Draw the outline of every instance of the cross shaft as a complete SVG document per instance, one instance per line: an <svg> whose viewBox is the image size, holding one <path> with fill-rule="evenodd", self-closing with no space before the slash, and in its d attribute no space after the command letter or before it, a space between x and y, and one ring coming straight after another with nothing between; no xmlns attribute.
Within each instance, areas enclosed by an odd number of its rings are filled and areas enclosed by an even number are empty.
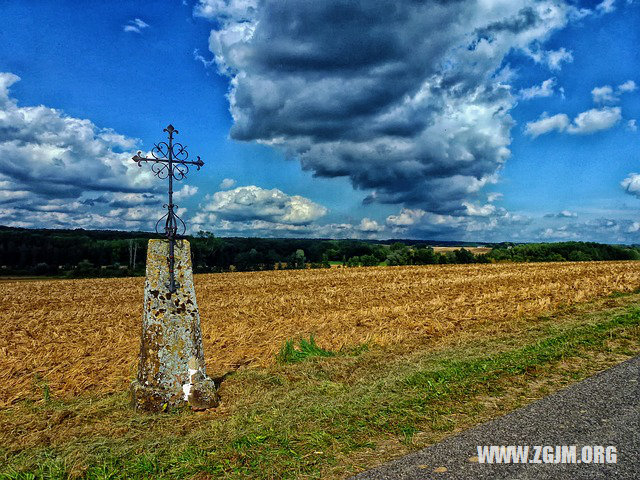
<svg viewBox="0 0 640 480"><path fill-rule="evenodd" d="M163 131L168 133L168 142L156 143L151 151L151 157L143 157L140 151L131 159L141 166L143 162L152 164L152 170L157 177L163 179L167 177L169 181L168 190L168 204L164 205L168 212L158 220L155 229L160 234L159 225L166 216L163 235L169 240L169 255L168 259L169 269L169 284L167 285L169 292L174 293L179 286L175 279L175 260L174 256L176 240L186 232L186 226L184 222L175 212L177 206L173 202L173 180L179 181L185 178L189 171L189 165L196 166L198 171L205 164L198 155L196 161L189 161L186 146L174 141L174 134L180 133L170 124ZM181 233L178 233L180 223Z"/></svg>

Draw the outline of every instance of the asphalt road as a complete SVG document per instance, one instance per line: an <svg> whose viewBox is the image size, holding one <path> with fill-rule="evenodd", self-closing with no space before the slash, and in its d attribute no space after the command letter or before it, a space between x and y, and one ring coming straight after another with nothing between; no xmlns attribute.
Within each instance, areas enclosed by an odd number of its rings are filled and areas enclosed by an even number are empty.
<svg viewBox="0 0 640 480"><path fill-rule="evenodd" d="M516 411L447 439L437 444L356 476L352 480L404 480L511 479L523 480L536 479L608 479L635 480L640 478L640 355ZM581 448L586 445L616 446L617 450L617 463L601 464L587 463L573 464L482 464L477 461L477 445L577 445L577 459L581 459Z"/></svg>

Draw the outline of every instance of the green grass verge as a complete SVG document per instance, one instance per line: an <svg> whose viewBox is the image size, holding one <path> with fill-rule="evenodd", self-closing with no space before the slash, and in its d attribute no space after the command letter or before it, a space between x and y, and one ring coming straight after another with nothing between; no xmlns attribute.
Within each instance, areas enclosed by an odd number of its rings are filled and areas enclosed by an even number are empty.
<svg viewBox="0 0 640 480"><path fill-rule="evenodd" d="M322 351L312 340L287 347L286 362L267 369L241 370L223 383L222 394L224 407L213 413L198 414L185 410L170 414L143 414L129 411L126 393L97 398L80 398L61 401L50 395L47 402L23 403L0 412L0 479L19 479L84 477L90 479L155 478L323 478L343 476L356 470L356 465L372 463L355 459L389 443L397 454L411 448L418 436L435 441L452 430L484 420L490 415L482 399L488 395L496 397L507 396L511 384L527 385L541 378L559 376L562 383L578 380L593 372L591 361L564 374L558 366L567 362L581 365L580 359L600 355L622 358L636 355L640 341L640 307L637 303L621 308L582 313L570 322L557 322L547 316L514 335L470 341L450 349L424 348L402 353L373 347L356 355L316 355L301 353ZM305 362L286 363L301 354Z"/></svg>

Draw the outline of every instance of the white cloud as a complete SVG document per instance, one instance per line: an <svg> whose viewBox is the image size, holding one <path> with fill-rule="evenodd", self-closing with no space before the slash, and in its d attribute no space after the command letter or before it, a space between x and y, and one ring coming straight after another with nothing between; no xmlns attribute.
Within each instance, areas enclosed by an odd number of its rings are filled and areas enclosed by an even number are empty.
<svg viewBox="0 0 640 480"><path fill-rule="evenodd" d="M466 210L462 211L457 215L444 215L419 209L410 209L404 208L397 214L388 216L386 222L391 231L396 234L434 238L442 237L460 239L478 239L477 235L496 238L513 238L514 233L513 226L523 226L528 225L532 219L524 215L511 213L502 208L498 208L493 205L476 206L472 205L465 205Z"/></svg>
<svg viewBox="0 0 640 480"><path fill-rule="evenodd" d="M424 216L427 212L421 209L414 209L402 208L399 214L395 215L389 215L386 220L387 224L394 227L405 227L414 225L420 221Z"/></svg>
<svg viewBox="0 0 640 480"><path fill-rule="evenodd" d="M621 84L617 87L617 91L619 94L624 93L632 92L636 90L638 88L637 87L636 83L632 80L627 80L627 81Z"/></svg>
<svg viewBox="0 0 640 480"><path fill-rule="evenodd" d="M123 27L123 31L128 32L137 33L141 33L143 29L148 28L150 24L148 24L139 18L134 19L129 21Z"/></svg>
<svg viewBox="0 0 640 480"><path fill-rule="evenodd" d="M566 130L570 122L568 116L565 114L558 114L548 117L545 111L538 120L527 123L525 127L525 133L533 138L535 138L541 135L554 131L562 132Z"/></svg>
<svg viewBox="0 0 640 480"><path fill-rule="evenodd" d="M192 216L189 223L189 227L192 231L205 230L212 231L216 222L218 218L216 214L199 210L196 214Z"/></svg>
<svg viewBox="0 0 640 480"><path fill-rule="evenodd" d="M577 233L572 231L568 231L566 227L561 227L556 229L551 228L547 228L541 233L540 237L547 240L552 239L560 240L571 239L575 239L579 238Z"/></svg>
<svg viewBox="0 0 640 480"><path fill-rule="evenodd" d="M239 23L251 21L255 14L258 4L258 0L199 0L198 4L194 7L194 15L212 20L234 21Z"/></svg>
<svg viewBox="0 0 640 480"><path fill-rule="evenodd" d="M597 10L603 13L610 13L614 11L615 9L615 0L604 0L599 4L596 6Z"/></svg>
<svg viewBox="0 0 640 480"><path fill-rule="evenodd" d="M358 224L344 223L334 223L320 224L316 223L298 224L260 219L233 220L223 219L212 213L200 211L190 220L190 226L192 231L204 230L211 231L219 235L228 236L291 237L322 238L363 238L374 239L379 238L386 229L385 225L381 225L376 221L364 217Z"/></svg>
<svg viewBox="0 0 640 480"><path fill-rule="evenodd" d="M626 125L627 130L632 132L636 132L638 130L637 121L636 119L629 119Z"/></svg>
<svg viewBox="0 0 640 480"><path fill-rule="evenodd" d="M628 193L635 196L640 198L640 174L634 173L630 173L621 183L622 188Z"/></svg>
<svg viewBox="0 0 640 480"><path fill-rule="evenodd" d="M552 77L544 81L539 85L535 85L529 88L524 89L520 90L520 97L526 100L539 97L548 97L554 95L554 88L556 84L556 79Z"/></svg>
<svg viewBox="0 0 640 480"><path fill-rule="evenodd" d="M208 202L200 208L202 212L213 213L220 219L231 221L251 221L255 220L294 225L302 225L310 223L325 215L328 211L326 208L304 197L296 195L288 195L277 189L268 190L255 186L242 186L232 190L220 191L207 198Z"/></svg>
<svg viewBox="0 0 640 480"><path fill-rule="evenodd" d="M637 87L633 80L629 80L617 86L615 91L609 84L601 87L595 87L592 91L593 101L596 103L614 103L619 101L619 95L635 91Z"/></svg>
<svg viewBox="0 0 640 480"><path fill-rule="evenodd" d="M380 232L368 232L360 230L357 225L346 223L332 223L320 225L316 224L302 225L297 225L259 220L245 221L246 222L222 220L207 229L223 235L244 235L266 237L294 237L317 238L368 238L373 239L378 238Z"/></svg>
<svg viewBox="0 0 640 480"><path fill-rule="evenodd" d="M70 228L150 228L155 217L161 215L160 204L154 193L158 188L150 169L140 168L131 160L139 141L120 134L111 129L99 128L89 120L70 117L59 110L42 106L19 106L16 100L10 96L10 86L19 80L18 76L8 73L0 73L0 204L0 224ZM155 202L158 206L152 215L149 206Z"/></svg>
<svg viewBox="0 0 640 480"><path fill-rule="evenodd" d="M496 206L491 204L479 205L475 205L469 202L463 202L462 204L466 209L467 215L472 216L480 216L484 217L492 215L496 212Z"/></svg>
<svg viewBox="0 0 640 480"><path fill-rule="evenodd" d="M193 196L198 192L198 187L185 184L182 188L174 192L174 196L175 200L180 201Z"/></svg>
<svg viewBox="0 0 640 480"><path fill-rule="evenodd" d="M538 48L537 50L529 49L525 50L528 55L537 63L546 65L551 71L557 71L561 69L563 63L569 63L573 62L573 57L572 52L563 47L557 50L542 50Z"/></svg>
<svg viewBox="0 0 640 480"><path fill-rule="evenodd" d="M590 134L598 131L610 129L622 119L620 107L606 107L601 109L593 109L580 113L567 128L568 133L575 134Z"/></svg>
<svg viewBox="0 0 640 480"><path fill-rule="evenodd" d="M385 229L384 225L380 225L377 221L370 219L366 217L361 220L361 221L357 228L363 232L380 232Z"/></svg>
<svg viewBox="0 0 640 480"><path fill-rule="evenodd" d="M220 182L219 187L222 190L226 190L231 188L235 186L236 184L236 180L229 178L225 178Z"/></svg>
<svg viewBox="0 0 640 480"><path fill-rule="evenodd" d="M573 55L563 47L559 49L554 51L546 51L546 58L547 64L551 70L560 70L562 63L569 63L573 62Z"/></svg>
<svg viewBox="0 0 640 480"><path fill-rule="evenodd" d="M591 92L593 99L594 103L612 103L618 101L618 97L614 95L612 86L607 85L600 87L595 87Z"/></svg>
<svg viewBox="0 0 640 480"><path fill-rule="evenodd" d="M0 74L0 173L15 179L37 193L49 192L64 196L77 196L84 190L105 191L146 191L151 187L152 173L137 166L131 159L131 152L116 153L116 150L129 149L140 141L117 134L110 129L101 129L88 120L71 117L58 110L44 106L30 107L19 107L16 101L8 95L9 86L20 79L13 74Z"/></svg>
<svg viewBox="0 0 640 480"><path fill-rule="evenodd" d="M592 109L581 113L576 116L572 122L569 122L569 118L565 113L555 115L549 118L545 111L538 120L527 123L525 127L525 133L533 138L553 131L562 132L566 132L572 134L589 134L604 130L610 129L622 119L620 107L604 107L600 109Z"/></svg>

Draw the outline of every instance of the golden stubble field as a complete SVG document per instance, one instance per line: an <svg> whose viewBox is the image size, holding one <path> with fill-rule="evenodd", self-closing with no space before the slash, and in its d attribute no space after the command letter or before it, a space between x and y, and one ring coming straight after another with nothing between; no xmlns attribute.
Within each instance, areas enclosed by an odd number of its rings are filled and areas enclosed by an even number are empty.
<svg viewBox="0 0 640 480"><path fill-rule="evenodd" d="M534 317L563 305L586 301L618 291L631 291L640 287L640 262L586 262L579 263L507 264L361 268L196 275L195 279L207 364L210 371L222 372L239 363L270 364L286 339L314 334L320 346L333 349L369 342L385 345L449 335L477 323L505 322L518 317ZM134 373L139 343L144 278L57 280L1 283L0 322L0 406L40 394L35 384L46 382L55 397L126 390Z"/></svg>

